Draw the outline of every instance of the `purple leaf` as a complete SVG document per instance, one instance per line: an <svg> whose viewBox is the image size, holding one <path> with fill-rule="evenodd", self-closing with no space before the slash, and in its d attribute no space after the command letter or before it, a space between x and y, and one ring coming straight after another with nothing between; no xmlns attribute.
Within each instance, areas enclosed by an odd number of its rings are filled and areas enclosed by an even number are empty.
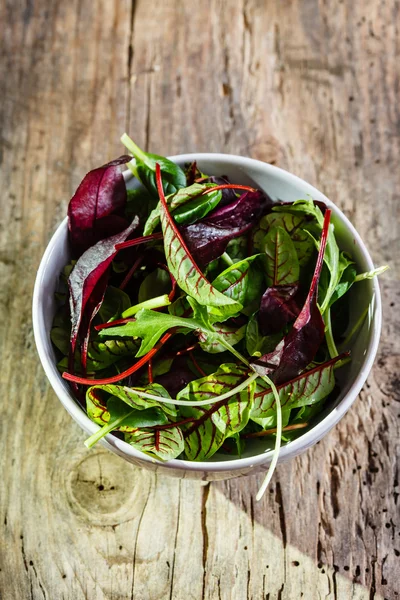
<svg viewBox="0 0 400 600"><path fill-rule="evenodd" d="M68 282L70 293L71 330L71 361L75 352L78 334L83 341L82 356L87 345L87 337L91 322L100 307L108 281L108 269L117 252L115 246L119 243L124 242L138 226L139 221L136 216L131 225L121 233L100 241L89 249L80 257L70 275ZM87 363L84 355L82 361L83 366Z"/></svg>
<svg viewBox="0 0 400 600"><path fill-rule="evenodd" d="M282 331L285 325L296 318L300 312L300 308L297 303L296 296L299 288L298 284L290 284L288 285L282 285L272 286L268 288L262 297L260 307L258 314L258 321L262 335L267 336Z"/></svg>
<svg viewBox="0 0 400 600"><path fill-rule="evenodd" d="M170 371L157 377L156 382L163 386L167 390L171 397L176 397L180 390L184 388L192 381L197 378L187 364L187 360L182 357L178 357L172 364Z"/></svg>
<svg viewBox="0 0 400 600"><path fill-rule="evenodd" d="M217 209L198 222L194 224L180 228L182 236L195 260L200 266L204 266L224 253L227 245L230 240L245 233L254 226L260 217L270 212L273 205L272 200L264 193L260 191L246 192L230 204Z"/></svg>
<svg viewBox="0 0 400 600"><path fill-rule="evenodd" d="M103 166L89 172L84 178L70 201L68 209L68 223L72 247L75 254L80 255L91 246L101 239L120 232L127 227L127 222L122 216L127 200L126 188L123 176L119 167L131 160L130 156L125 155Z"/></svg>
<svg viewBox="0 0 400 600"><path fill-rule="evenodd" d="M303 307L291 330L280 343L273 352L263 356L255 365L261 373L268 375L272 373L274 382L279 385L292 379L300 374L313 359L324 337L324 323L317 304L318 284L323 264L324 255L329 229L331 210L327 209L325 215L318 256L314 273L309 292Z"/></svg>

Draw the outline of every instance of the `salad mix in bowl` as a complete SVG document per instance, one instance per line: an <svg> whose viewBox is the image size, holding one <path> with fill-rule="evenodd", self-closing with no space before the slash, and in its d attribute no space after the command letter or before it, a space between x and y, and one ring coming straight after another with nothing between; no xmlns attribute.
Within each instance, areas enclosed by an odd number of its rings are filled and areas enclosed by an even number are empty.
<svg viewBox="0 0 400 600"><path fill-rule="evenodd" d="M339 250L331 220L331 210L323 203L307 198L293 202L273 201L265 191L228 182L228 178L200 172L195 162L183 169L164 157L142 152L126 134L121 138L130 153L86 174L68 206L68 225L72 259L62 270L57 298L59 304L50 336L59 356L58 367L92 420L102 426L85 443L89 447L111 432L154 459L200 461L210 459L216 452L239 456L254 439L275 440L273 460L258 497L265 491L277 461L280 445L301 434L319 412L339 394L334 372L351 359L348 347L362 320L348 333L348 290L360 280L373 277L386 268L358 274L351 256ZM126 164L137 181L134 189L128 189L120 167Z"/></svg>

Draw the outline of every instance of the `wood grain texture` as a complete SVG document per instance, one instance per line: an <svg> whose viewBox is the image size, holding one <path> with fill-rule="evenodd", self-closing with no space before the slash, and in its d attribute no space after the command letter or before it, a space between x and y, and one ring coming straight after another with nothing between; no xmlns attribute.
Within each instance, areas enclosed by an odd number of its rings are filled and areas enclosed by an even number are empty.
<svg viewBox="0 0 400 600"><path fill-rule="evenodd" d="M0 77L0 305L3 317L0 322L2 411L0 426L2 484L0 488L0 597L4 600L148 600L229 599L247 600L400 599L399 425L400 421L399 265L400 115L399 103L400 7L397 0L333 0L227 0L79 1L0 2L1 44ZM144 147L165 155L190 151L217 151L247 155L285 167L321 189L345 211L366 241L377 264L390 262L392 270L382 278L384 324L378 360L359 398L342 422L318 445L290 463L279 467L269 490L260 504L253 501L261 476L210 484L164 478L139 470L100 448L89 452L83 447L84 434L65 412L48 385L34 349L30 305L35 272L49 237L66 212L67 201L87 170L120 154L119 135L126 129Z"/></svg>

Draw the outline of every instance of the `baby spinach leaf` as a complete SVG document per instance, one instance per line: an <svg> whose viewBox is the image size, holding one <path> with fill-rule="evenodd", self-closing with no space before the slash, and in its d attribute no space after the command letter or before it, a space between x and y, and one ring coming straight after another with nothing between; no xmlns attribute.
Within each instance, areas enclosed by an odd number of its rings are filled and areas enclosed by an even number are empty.
<svg viewBox="0 0 400 600"><path fill-rule="evenodd" d="M175 222L181 225L189 225L194 223L205 216L210 212L215 209L221 200L222 194L221 190L216 190L218 191L208 193L207 195L202 196L198 196L191 201L180 206L175 210L173 214Z"/></svg>
<svg viewBox="0 0 400 600"><path fill-rule="evenodd" d="M273 335L263 336L260 331L258 320L258 313L254 313L249 319L246 329L246 347L247 351L250 356L260 357L263 355L272 351L283 337L283 333L278 333Z"/></svg>
<svg viewBox="0 0 400 600"><path fill-rule="evenodd" d="M262 294L263 284L263 276L259 267L255 262L259 255L255 255L241 261L235 263L226 269L213 280L212 284L216 289L236 302L240 303L245 309L255 303L259 303Z"/></svg>
<svg viewBox="0 0 400 600"><path fill-rule="evenodd" d="M166 461L176 458L184 451L184 441L181 429L178 427L169 427L165 429L155 428L150 430L142 429L132 433L125 435L125 441L137 449L152 457Z"/></svg>
<svg viewBox="0 0 400 600"><path fill-rule="evenodd" d="M99 310L99 318L103 323L117 319L122 313L130 307L131 303L130 297L125 292L118 288L109 285L105 292L103 301Z"/></svg>
<svg viewBox="0 0 400 600"><path fill-rule="evenodd" d="M157 163L160 165L164 192L166 195L173 193L178 189L186 187L186 177L184 172L179 166L168 159L158 155L147 153L140 149L129 137L126 133L121 137L121 141L132 154L136 160L136 164L133 169L135 174L141 182L156 199L158 196L155 172Z"/></svg>
<svg viewBox="0 0 400 600"><path fill-rule="evenodd" d="M270 286L285 285L297 283L299 279L299 266L296 249L288 233L281 227L272 227L269 232L265 237L262 244L262 248L266 255L266 270L267 284Z"/></svg>
<svg viewBox="0 0 400 600"><path fill-rule="evenodd" d="M214 288L207 280L194 261L181 235L168 210L162 188L160 168L158 166L157 173L157 182L160 195L161 209L161 221L164 237L164 244L165 252L169 269L175 278L180 288L188 294L196 299L200 304L211 307L213 313L217 315L234 314L243 307Z"/></svg>
<svg viewBox="0 0 400 600"><path fill-rule="evenodd" d="M70 201L68 208L68 224L71 243L74 253L78 256L101 239L120 232L126 228L128 223L122 216L127 200L126 186L119 166L130 160L130 157L125 155L103 166L89 172L84 178Z"/></svg>
<svg viewBox="0 0 400 600"><path fill-rule="evenodd" d="M253 237L254 248L259 251L263 249L263 241L266 234L274 227L281 227L288 233L294 245L297 255L300 268L309 262L314 250L314 245L308 234L303 229L308 222L310 218L309 216L300 214L293 214L285 212L276 212L278 207L274 207L274 212L263 217L260 221L254 232ZM278 210L284 210L284 206Z"/></svg>
<svg viewBox="0 0 400 600"><path fill-rule="evenodd" d="M157 207L157 201L143 186L138 188L130 189L127 190L127 205L124 213L131 219L137 216L139 219L141 231L143 229L151 213Z"/></svg>
<svg viewBox="0 0 400 600"><path fill-rule="evenodd" d="M336 357L300 375L285 383L276 386L278 391L282 408L291 409L319 402L329 395L335 386L334 369L334 364L339 361L342 357ZM251 419L268 418L276 412L275 401L271 388L260 378L256 380L256 389L250 415Z"/></svg>
<svg viewBox="0 0 400 600"><path fill-rule="evenodd" d="M204 191L213 186L209 185L195 183L188 187L182 188L171 194L166 197L166 202L169 208L170 213L181 210L185 213L186 210L193 202L198 201L200 206L204 203L205 209L207 205L211 208L214 202L216 206L221 198L221 191L219 191L202 196L201 195ZM144 234L146 236L152 234L155 229L160 225L160 204L159 201L151 213L145 225ZM213 209L209 208L204 214L203 216ZM211 203L208 205L209 197L211 194ZM179 216L176 222L179 223ZM174 218L177 216L174 213ZM199 212L201 212L200 207Z"/></svg>
<svg viewBox="0 0 400 600"><path fill-rule="evenodd" d="M196 407L188 406L180 406L180 413L185 418L193 418L193 422L181 426L185 441L185 453L188 460L203 460L211 457L221 446L226 438L242 430L247 424L254 393L254 381L245 389L225 400L220 401L213 404L212 399L238 386L247 376L245 370L233 364L226 364L221 366L215 374L190 382L187 387L178 394L178 399L185 399L189 401L200 400L210 398L210 405Z"/></svg>
<svg viewBox="0 0 400 600"><path fill-rule="evenodd" d="M157 268L146 276L140 286L138 294L138 299L139 303L152 299L156 294L159 295L168 294L171 290L171 281L169 273L161 268Z"/></svg>

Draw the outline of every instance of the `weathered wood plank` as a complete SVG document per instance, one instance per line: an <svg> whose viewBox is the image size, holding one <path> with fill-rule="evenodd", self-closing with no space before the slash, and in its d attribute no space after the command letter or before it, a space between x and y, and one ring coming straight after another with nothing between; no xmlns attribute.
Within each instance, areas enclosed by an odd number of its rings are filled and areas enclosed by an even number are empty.
<svg viewBox="0 0 400 600"><path fill-rule="evenodd" d="M110 599L296 599L343 598L396 600L400 593L399 434L400 417L398 372L400 364L398 305L399 157L399 4L393 0L370 0L360 3L295 0L278 3L255 0L205 0L201 3L161 0L126 2L4 3L0 5L3 37L0 67L0 161L2 189L0 227L1 384L4 395L0 461L4 479L0 491L0 589L5 599ZM83 446L84 435L60 406L49 388L34 351L29 306L35 271L50 234L65 213L66 202L86 170L122 152L117 138L126 128L142 146L167 154L189 151L219 151L248 155L283 166L318 186L348 214L368 244L377 263L389 262L393 270L382 281L385 317L379 358L360 398L338 427L306 455L280 467L262 503L253 502L261 476L206 485L160 477L138 470L101 449L88 452Z"/></svg>

